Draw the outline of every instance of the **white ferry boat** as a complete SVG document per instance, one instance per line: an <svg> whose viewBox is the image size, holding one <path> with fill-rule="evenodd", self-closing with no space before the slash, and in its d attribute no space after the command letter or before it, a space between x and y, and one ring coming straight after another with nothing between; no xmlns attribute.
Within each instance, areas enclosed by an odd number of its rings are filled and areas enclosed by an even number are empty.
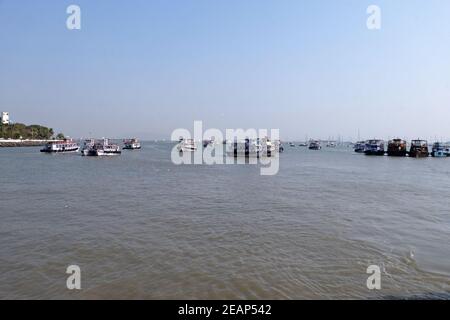
<svg viewBox="0 0 450 320"><path fill-rule="evenodd" d="M126 150L136 150L141 149L141 145L138 139L134 138L132 139L124 140L124 145L123 149Z"/></svg>
<svg viewBox="0 0 450 320"><path fill-rule="evenodd" d="M321 143L319 141L315 140L311 140L308 148L310 149L308 150L321 150L322 148Z"/></svg>
<svg viewBox="0 0 450 320"><path fill-rule="evenodd" d="M95 139L88 139L86 140L85 140L82 149L81 147L81 152L82 156L87 156L90 150L94 147L95 143Z"/></svg>
<svg viewBox="0 0 450 320"><path fill-rule="evenodd" d="M65 139L61 141L52 141L47 143L41 151L41 152L48 153L69 153L78 152L79 150L79 145L74 141L70 139Z"/></svg>
<svg viewBox="0 0 450 320"><path fill-rule="evenodd" d="M119 145L114 144L110 144L108 139L104 139L100 142L96 142L92 145L90 145L85 151L84 149L82 155L87 156L102 156L117 155L121 154L121 149Z"/></svg>
<svg viewBox="0 0 450 320"><path fill-rule="evenodd" d="M181 152L193 152L197 150L197 145L193 139L180 139L179 143L177 146L178 151Z"/></svg>
<svg viewBox="0 0 450 320"><path fill-rule="evenodd" d="M267 138L259 139L245 139L241 141L235 141L227 144L226 153L228 156L239 157L258 157L265 156L270 157L280 152L280 145L279 141L273 142Z"/></svg>

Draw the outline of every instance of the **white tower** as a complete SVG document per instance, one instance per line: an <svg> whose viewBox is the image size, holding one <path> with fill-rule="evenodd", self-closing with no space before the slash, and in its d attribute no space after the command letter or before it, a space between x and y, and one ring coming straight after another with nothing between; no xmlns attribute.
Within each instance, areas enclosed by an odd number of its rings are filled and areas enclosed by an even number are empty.
<svg viewBox="0 0 450 320"><path fill-rule="evenodd" d="M2 112L1 116L1 120L2 124L8 125L10 123L9 114L8 112Z"/></svg>

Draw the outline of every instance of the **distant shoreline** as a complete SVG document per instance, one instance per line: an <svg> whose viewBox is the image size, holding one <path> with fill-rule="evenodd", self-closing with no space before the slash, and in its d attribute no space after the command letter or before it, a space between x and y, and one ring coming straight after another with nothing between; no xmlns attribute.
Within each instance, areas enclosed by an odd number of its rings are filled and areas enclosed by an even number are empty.
<svg viewBox="0 0 450 320"><path fill-rule="evenodd" d="M27 147L42 146L51 141L60 141L58 140L32 140L8 139L0 139L0 148L7 147Z"/></svg>

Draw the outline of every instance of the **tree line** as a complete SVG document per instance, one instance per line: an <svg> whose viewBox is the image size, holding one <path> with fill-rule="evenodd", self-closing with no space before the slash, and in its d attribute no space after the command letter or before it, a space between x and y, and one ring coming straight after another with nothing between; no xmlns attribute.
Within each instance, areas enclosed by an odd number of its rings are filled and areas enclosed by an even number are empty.
<svg viewBox="0 0 450 320"><path fill-rule="evenodd" d="M38 125L27 125L20 123L15 123L13 124L0 124L0 138L7 139L30 139L45 140L53 138L60 139L64 139L64 134L60 133L55 136L54 130L52 128L48 128L44 126Z"/></svg>

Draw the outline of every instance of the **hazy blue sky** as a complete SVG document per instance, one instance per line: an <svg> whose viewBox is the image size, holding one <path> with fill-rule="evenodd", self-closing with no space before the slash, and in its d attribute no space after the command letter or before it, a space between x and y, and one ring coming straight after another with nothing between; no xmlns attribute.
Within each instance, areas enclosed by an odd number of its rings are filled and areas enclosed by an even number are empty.
<svg viewBox="0 0 450 320"><path fill-rule="evenodd" d="M356 138L359 127L363 138L399 136L408 138L423 137L450 138L450 1L397 0L393 1L337 0L320 1L208 0L162 0L124 1L102 0L42 1L0 0L0 110L9 111L13 121L44 124L75 137L95 136L156 138L169 137L172 130L179 127L192 128L194 120L203 120L206 127L229 128L279 128L283 139L302 139L306 136L318 138L338 137ZM66 7L71 4L80 5L82 12L82 30L70 32L66 27ZM382 30L368 31L366 10L369 4L378 4L382 10Z"/></svg>

